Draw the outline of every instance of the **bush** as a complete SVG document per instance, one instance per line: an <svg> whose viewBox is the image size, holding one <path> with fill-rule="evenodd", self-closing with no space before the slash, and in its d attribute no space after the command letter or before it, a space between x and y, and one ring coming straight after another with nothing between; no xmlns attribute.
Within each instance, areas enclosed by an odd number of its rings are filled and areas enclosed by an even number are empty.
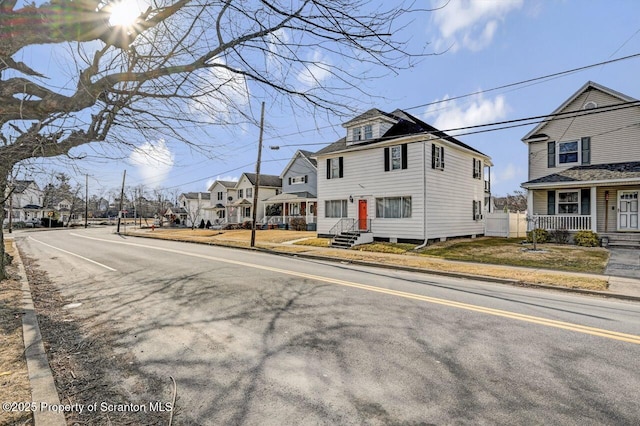
<svg viewBox="0 0 640 426"><path fill-rule="evenodd" d="M211 228L212 225L210 220L207 220L206 224L206 228L208 229Z"/></svg>
<svg viewBox="0 0 640 426"><path fill-rule="evenodd" d="M247 220L242 223L241 229L248 229L248 230L252 229L252 221Z"/></svg>
<svg viewBox="0 0 640 426"><path fill-rule="evenodd" d="M578 231L574 237L574 241L576 245L584 247L597 247L599 244L599 238L597 234L592 231Z"/></svg>
<svg viewBox="0 0 640 426"><path fill-rule="evenodd" d="M559 244L565 244L569 242L569 231L563 228L559 229L556 229L551 232L551 240Z"/></svg>
<svg viewBox="0 0 640 426"><path fill-rule="evenodd" d="M536 243L545 243L549 241L549 234L545 229L539 228L534 229L534 230L527 233L527 242L529 243L533 243L533 235L535 232L536 239Z"/></svg>
<svg viewBox="0 0 640 426"><path fill-rule="evenodd" d="M204 219L201 219L201 221L198 227L199 229L203 229L205 228L205 224Z"/></svg>
<svg viewBox="0 0 640 426"><path fill-rule="evenodd" d="M304 217L295 217L290 220L290 229L297 231L306 231L307 229L307 225L306 221Z"/></svg>
<svg viewBox="0 0 640 426"><path fill-rule="evenodd" d="M226 230L235 230L240 229L240 225L235 223L228 223L221 229Z"/></svg>

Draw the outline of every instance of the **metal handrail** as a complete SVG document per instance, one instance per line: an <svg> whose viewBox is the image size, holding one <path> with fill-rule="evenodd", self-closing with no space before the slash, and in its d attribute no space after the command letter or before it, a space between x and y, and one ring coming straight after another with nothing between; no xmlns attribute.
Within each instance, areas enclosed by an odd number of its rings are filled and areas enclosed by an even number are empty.
<svg viewBox="0 0 640 426"><path fill-rule="evenodd" d="M356 219L350 218L342 218L329 230L329 234L333 235L334 237L344 232L348 232L354 229L356 223Z"/></svg>

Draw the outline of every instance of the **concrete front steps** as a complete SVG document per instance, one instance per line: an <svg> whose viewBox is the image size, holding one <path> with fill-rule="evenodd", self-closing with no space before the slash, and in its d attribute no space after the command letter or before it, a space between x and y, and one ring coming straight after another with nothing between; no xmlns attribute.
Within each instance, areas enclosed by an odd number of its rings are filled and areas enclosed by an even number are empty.
<svg viewBox="0 0 640 426"><path fill-rule="evenodd" d="M599 238L607 239L609 243L603 244L607 247L618 248L627 248L640 249L640 233L601 233Z"/></svg>
<svg viewBox="0 0 640 426"><path fill-rule="evenodd" d="M363 232L351 231L349 232L343 232L334 237L331 242L329 246L333 248L337 248L348 249L356 245L369 243L373 242L373 237L372 233L368 232Z"/></svg>

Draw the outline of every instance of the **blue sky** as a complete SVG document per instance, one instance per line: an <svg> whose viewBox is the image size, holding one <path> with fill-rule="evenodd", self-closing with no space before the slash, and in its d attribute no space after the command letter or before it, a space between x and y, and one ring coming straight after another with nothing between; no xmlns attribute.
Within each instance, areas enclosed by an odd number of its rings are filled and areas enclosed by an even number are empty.
<svg viewBox="0 0 640 426"><path fill-rule="evenodd" d="M636 0L451 0L446 7L408 25L398 37L410 39L414 47L429 43L426 50L441 53L426 58L415 67L387 77L363 82L363 87L375 97L357 105L361 112L374 107L390 112L398 107L443 130L550 113L587 81L591 80L636 98L640 98L640 57L605 65L553 79L428 106L414 107L640 52L640 3ZM259 128L244 127L217 131L215 159L208 159L170 141L151 141L142 145L125 160L104 161L97 164L83 159L67 170L82 184L85 172L91 175L90 186L104 190L119 187L123 169L127 169L127 185L145 184L149 188L160 186L180 191L206 191L209 184L217 178L228 180L236 179L244 172L254 172ZM345 135L339 118L299 115L268 105L265 119L268 126L265 132L262 173L279 175L297 149L317 150ZM492 157L495 166L492 170L493 192L498 196L515 191L527 177L527 149L520 140L534 125L512 129L464 136L460 139ZM315 77L330 84L330 77L317 69ZM62 169L60 161L45 165ZM443 5L445 0L433 0L432 6ZM250 107L259 115L259 103ZM55 61L45 54L41 61ZM331 64L331 57L317 59ZM148 152L152 152L156 160L149 159ZM276 144L280 150L268 149ZM300 82L304 82L305 76L299 75Z"/></svg>

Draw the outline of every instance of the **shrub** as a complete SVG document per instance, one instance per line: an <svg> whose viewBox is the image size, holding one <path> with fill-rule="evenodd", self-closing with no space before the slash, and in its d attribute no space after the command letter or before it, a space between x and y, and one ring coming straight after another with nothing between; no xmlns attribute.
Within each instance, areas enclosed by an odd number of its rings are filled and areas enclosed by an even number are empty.
<svg viewBox="0 0 640 426"><path fill-rule="evenodd" d="M559 244L565 244L569 242L569 232L567 229L561 228L560 229L556 229L552 231L550 236L552 241Z"/></svg>
<svg viewBox="0 0 640 426"><path fill-rule="evenodd" d="M297 231L306 231L307 229L307 225L306 221L304 217L295 217L290 220L290 229Z"/></svg>
<svg viewBox="0 0 640 426"><path fill-rule="evenodd" d="M240 229L240 225L235 223L226 223L228 224L224 225L223 230L235 230Z"/></svg>
<svg viewBox="0 0 640 426"><path fill-rule="evenodd" d="M599 238L597 234L592 231L578 231L574 237L574 241L576 245L584 247L597 247L599 244Z"/></svg>
<svg viewBox="0 0 640 426"><path fill-rule="evenodd" d="M206 224L206 228L208 229L211 228L212 225L210 220L207 220Z"/></svg>
<svg viewBox="0 0 640 426"><path fill-rule="evenodd" d="M241 228L244 229L252 229L252 221L248 220L243 222Z"/></svg>
<svg viewBox="0 0 640 426"><path fill-rule="evenodd" d="M533 243L533 235L535 232L536 239L536 243L544 243L549 241L549 234L545 229L539 228L534 229L534 230L527 233L527 242L529 243Z"/></svg>
<svg viewBox="0 0 640 426"><path fill-rule="evenodd" d="M201 221L198 227L199 229L203 229L205 228L205 224L204 219L201 219Z"/></svg>

